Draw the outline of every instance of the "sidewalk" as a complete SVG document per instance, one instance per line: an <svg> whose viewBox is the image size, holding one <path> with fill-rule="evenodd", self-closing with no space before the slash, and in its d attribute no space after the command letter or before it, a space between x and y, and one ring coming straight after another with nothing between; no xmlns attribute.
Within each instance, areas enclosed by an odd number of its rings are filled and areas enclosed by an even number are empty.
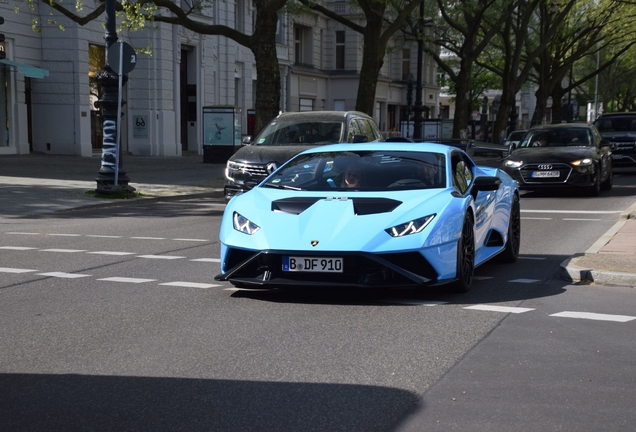
<svg viewBox="0 0 636 432"><path fill-rule="evenodd" d="M35 154L0 156L0 218L18 218L88 206L101 207L127 205L154 200L188 196L205 196L223 200L224 164L203 163L203 155L176 157L123 156L123 168L130 180L130 184L144 197L128 200L117 200L96 198L85 193L96 189L95 178L101 166L101 156L87 157ZM595 282L600 284L636 287L636 203L621 215L620 220L587 251L583 254L573 256L561 263L561 278L575 282Z"/></svg>

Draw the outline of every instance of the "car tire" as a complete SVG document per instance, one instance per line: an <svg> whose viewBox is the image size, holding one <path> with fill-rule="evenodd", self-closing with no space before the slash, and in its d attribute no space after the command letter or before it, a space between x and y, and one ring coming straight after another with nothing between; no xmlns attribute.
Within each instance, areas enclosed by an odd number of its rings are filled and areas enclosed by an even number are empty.
<svg viewBox="0 0 636 432"><path fill-rule="evenodd" d="M600 186L602 190L611 190L613 186L613 167L610 163L608 178L605 181L601 183L601 186Z"/></svg>
<svg viewBox="0 0 636 432"><path fill-rule="evenodd" d="M452 284L453 291L460 293L464 293L469 291L473 282L474 270L474 258L475 252L473 218L471 213L467 212L464 219L461 236L458 242L457 249L457 268L456 279Z"/></svg>
<svg viewBox="0 0 636 432"><path fill-rule="evenodd" d="M508 263L513 263L517 261L519 255L521 235L521 229L520 206L519 198L515 193L510 211L508 231L508 240L503 251L497 257L499 262Z"/></svg>
<svg viewBox="0 0 636 432"><path fill-rule="evenodd" d="M601 188L600 175L600 171L597 167L597 174L595 178L594 184L590 187L588 187L586 191L588 196L593 197L597 197L600 193Z"/></svg>

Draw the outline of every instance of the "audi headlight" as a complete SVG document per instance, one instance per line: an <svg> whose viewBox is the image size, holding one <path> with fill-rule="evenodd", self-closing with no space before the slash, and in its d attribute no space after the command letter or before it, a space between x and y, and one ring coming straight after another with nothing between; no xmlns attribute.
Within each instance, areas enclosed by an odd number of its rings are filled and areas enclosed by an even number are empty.
<svg viewBox="0 0 636 432"><path fill-rule="evenodd" d="M233 212L233 224L234 228L238 231L246 234L251 235L258 231L261 228L243 216L236 212Z"/></svg>
<svg viewBox="0 0 636 432"><path fill-rule="evenodd" d="M515 168L519 168L522 164L523 162L521 161L507 160L505 161L505 165L506 167Z"/></svg>
<svg viewBox="0 0 636 432"><path fill-rule="evenodd" d="M385 230L387 233L393 237L400 237L421 232L434 218L436 214L431 215L427 216L410 221L406 223L401 224Z"/></svg>
<svg viewBox="0 0 636 432"><path fill-rule="evenodd" d="M591 158L584 158L586 159L577 160L572 162L571 164L575 166L580 167L588 166L592 165L593 161Z"/></svg>

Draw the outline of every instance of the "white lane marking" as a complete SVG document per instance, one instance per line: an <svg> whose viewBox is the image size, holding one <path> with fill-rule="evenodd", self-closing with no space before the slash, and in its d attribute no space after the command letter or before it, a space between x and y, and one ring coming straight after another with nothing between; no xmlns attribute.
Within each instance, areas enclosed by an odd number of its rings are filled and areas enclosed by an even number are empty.
<svg viewBox="0 0 636 432"><path fill-rule="evenodd" d="M483 276L474 276L473 279L476 280L484 280L493 279L493 277Z"/></svg>
<svg viewBox="0 0 636 432"><path fill-rule="evenodd" d="M111 255L115 255L119 256L128 255L135 255L135 253L127 252L106 251L105 251L96 251L92 252L88 252L88 254L92 254Z"/></svg>
<svg viewBox="0 0 636 432"><path fill-rule="evenodd" d="M83 250L65 249L41 249L41 251L48 252L53 252L68 253L72 253L87 252L87 250Z"/></svg>
<svg viewBox="0 0 636 432"><path fill-rule="evenodd" d="M531 283L535 283L540 282L540 280L532 279L528 279L520 278L522 279L509 280L508 282L522 283L526 283L530 284Z"/></svg>
<svg viewBox="0 0 636 432"><path fill-rule="evenodd" d="M564 218L561 220L568 221L600 221L603 219L595 219L577 218Z"/></svg>
<svg viewBox="0 0 636 432"><path fill-rule="evenodd" d="M221 285L215 284L211 284L197 283L187 282L175 281L177 282L161 283L158 285L170 286L181 287L200 288L205 289L219 286Z"/></svg>
<svg viewBox="0 0 636 432"><path fill-rule="evenodd" d="M21 235L41 235L40 233L26 232L7 232L4 234Z"/></svg>
<svg viewBox="0 0 636 432"><path fill-rule="evenodd" d="M82 274L78 274L59 272L49 272L47 273L38 273L38 275L53 277L62 278L67 278L72 279L85 277L89 277L92 275Z"/></svg>
<svg viewBox="0 0 636 432"><path fill-rule="evenodd" d="M598 211L576 210L536 210L522 209L521 212L524 213L541 213L564 214L618 214L623 212L621 211Z"/></svg>
<svg viewBox="0 0 636 432"><path fill-rule="evenodd" d="M45 234L48 236L57 236L74 237L79 237L82 235L78 234Z"/></svg>
<svg viewBox="0 0 636 432"><path fill-rule="evenodd" d="M0 273L22 273L35 272L39 270L29 269L9 268L0 267Z"/></svg>
<svg viewBox="0 0 636 432"><path fill-rule="evenodd" d="M131 237L131 239L135 239L150 240L164 240L167 238L150 237Z"/></svg>
<svg viewBox="0 0 636 432"><path fill-rule="evenodd" d="M522 220L552 220L552 218L548 218L534 217L521 217Z"/></svg>
<svg viewBox="0 0 636 432"><path fill-rule="evenodd" d="M38 248L30 247L26 247L8 246L2 246L0 249L9 250L33 250Z"/></svg>
<svg viewBox="0 0 636 432"><path fill-rule="evenodd" d="M394 304L407 305L428 306L429 307L436 306L449 303L448 302L438 301L415 300L401 299L387 299L382 301L382 303Z"/></svg>
<svg viewBox="0 0 636 432"><path fill-rule="evenodd" d="M122 236L106 235L86 235L87 237L102 238L122 238Z"/></svg>
<svg viewBox="0 0 636 432"><path fill-rule="evenodd" d="M506 313L513 313L518 314L534 310L536 309L531 308L509 307L504 306L486 305L472 305L474 306L465 307L464 309L478 310L485 311L501 312Z"/></svg>
<svg viewBox="0 0 636 432"><path fill-rule="evenodd" d="M574 318L594 320L602 321L625 322L631 321L636 319L636 317L631 316L603 314L582 312L575 312L566 311L550 315L549 316L557 317Z"/></svg>
<svg viewBox="0 0 636 432"><path fill-rule="evenodd" d="M178 256L160 255L139 255L138 258L155 259L163 259L167 260L182 259L187 257L182 256Z"/></svg>
<svg viewBox="0 0 636 432"><path fill-rule="evenodd" d="M532 260L544 260L547 258L543 257L528 257L520 256L517 258L521 259Z"/></svg>
<svg viewBox="0 0 636 432"><path fill-rule="evenodd" d="M181 241L198 242L207 242L210 240L204 239L196 239L180 238L176 238L171 240L177 241Z"/></svg>
<svg viewBox="0 0 636 432"><path fill-rule="evenodd" d="M220 259L214 258L201 258L197 259L193 259L189 261L202 262L213 262L220 263L221 261Z"/></svg>
<svg viewBox="0 0 636 432"><path fill-rule="evenodd" d="M141 283L157 281L154 279L144 279L136 278L114 277L109 277L111 278L106 278L98 279L96 280L103 281L117 282L130 283Z"/></svg>

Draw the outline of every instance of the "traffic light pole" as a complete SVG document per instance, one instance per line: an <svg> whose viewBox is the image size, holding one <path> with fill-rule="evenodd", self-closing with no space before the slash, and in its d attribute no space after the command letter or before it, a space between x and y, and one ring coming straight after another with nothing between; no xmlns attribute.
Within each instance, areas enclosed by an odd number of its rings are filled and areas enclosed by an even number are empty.
<svg viewBox="0 0 636 432"><path fill-rule="evenodd" d="M96 191L98 195L108 195L122 191L133 192L134 188L128 185L129 179L122 168L123 162L120 153L118 135L118 115L120 106L119 99L119 75L113 71L107 60L102 71L97 76L97 80L103 91L102 97L97 103L102 112L103 124L103 133L101 167L96 178L97 186ZM115 0L105 0L106 32L105 37L107 53L110 47L117 42L115 6ZM122 76L124 84L127 80L127 76Z"/></svg>

